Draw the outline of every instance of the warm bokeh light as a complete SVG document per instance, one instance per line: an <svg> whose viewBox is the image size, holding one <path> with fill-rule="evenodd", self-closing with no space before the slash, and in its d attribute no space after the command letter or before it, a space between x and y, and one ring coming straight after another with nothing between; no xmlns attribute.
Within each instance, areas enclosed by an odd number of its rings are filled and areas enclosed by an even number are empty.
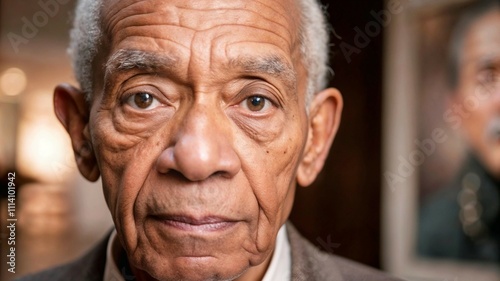
<svg viewBox="0 0 500 281"><path fill-rule="evenodd" d="M26 184L20 191L18 195L19 200L23 202L18 211L19 225L25 227L27 233L34 235L38 234L42 235L63 233L73 226L71 225L72 219L70 194L65 189L60 186L51 184Z"/></svg>
<svg viewBox="0 0 500 281"><path fill-rule="evenodd" d="M17 161L19 170L27 175L44 182L50 182L55 183L65 181L76 169L73 154L70 145L68 136L53 114L52 109L52 97L51 92L45 91L41 91L30 94L23 106L22 114L20 119L18 133L18 150Z"/></svg>
<svg viewBox="0 0 500 281"><path fill-rule="evenodd" d="M18 95L23 92L27 85L27 81L25 73L21 69L17 68L9 68L3 72L0 78L0 88L3 94L10 96L14 96Z"/></svg>

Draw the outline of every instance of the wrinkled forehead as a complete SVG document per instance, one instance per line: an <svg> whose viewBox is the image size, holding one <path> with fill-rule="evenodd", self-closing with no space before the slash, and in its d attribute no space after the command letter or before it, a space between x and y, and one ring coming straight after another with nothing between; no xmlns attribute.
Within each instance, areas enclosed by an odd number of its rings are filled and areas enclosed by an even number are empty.
<svg viewBox="0 0 500 281"><path fill-rule="evenodd" d="M242 27L238 30L243 30L251 28L267 33L265 37L274 40L280 40L290 48L291 54L298 45L299 34L300 16L295 0L261 0L257 1L243 0L218 0L214 1L183 0L105 0L101 11L103 27L108 36L115 36L119 27L126 26L131 32L134 27L145 25L151 26L152 33L146 35L153 35L154 27L167 26L182 28L190 32L203 32L209 30L231 27ZM252 41L252 32L248 32L248 40Z"/></svg>
<svg viewBox="0 0 500 281"><path fill-rule="evenodd" d="M500 63L500 8L495 8L482 16L472 25L466 37L463 56L466 63L483 61L493 63L493 61Z"/></svg>
<svg viewBox="0 0 500 281"><path fill-rule="evenodd" d="M297 84L302 85L308 77L305 73L299 34L300 16L295 0L262 0L258 1L240 0L220 0L216 1L180 0L105 0L101 12L101 23L106 43L101 54L103 64L108 65L110 59L123 50L136 50L157 56L167 56L167 61L172 61L169 76L181 83L195 84L194 79L202 76L213 85L231 80L230 76L225 75L229 69L237 71L242 69L253 74L270 74L290 88L297 89ZM301 86L299 93L303 91ZM256 64L250 62L261 62Z"/></svg>

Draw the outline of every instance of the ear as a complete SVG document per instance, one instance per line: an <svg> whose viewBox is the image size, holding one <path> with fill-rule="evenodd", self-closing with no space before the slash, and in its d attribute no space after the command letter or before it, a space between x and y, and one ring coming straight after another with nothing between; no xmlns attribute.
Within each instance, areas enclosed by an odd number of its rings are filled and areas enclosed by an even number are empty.
<svg viewBox="0 0 500 281"><path fill-rule="evenodd" d="M56 116L65 128L71 139L72 147L74 151L77 164L79 170L84 177L90 181L96 181L100 175L92 145L88 128L89 110L85 100L84 95L81 91L67 84L59 84L54 91L54 108Z"/></svg>
<svg viewBox="0 0 500 281"><path fill-rule="evenodd" d="M337 89L329 88L315 95L310 107L309 125L308 136L303 156L297 171L297 180L298 184L305 187L311 184L316 178L323 166L334 138L338 130L340 124L343 101L341 94Z"/></svg>

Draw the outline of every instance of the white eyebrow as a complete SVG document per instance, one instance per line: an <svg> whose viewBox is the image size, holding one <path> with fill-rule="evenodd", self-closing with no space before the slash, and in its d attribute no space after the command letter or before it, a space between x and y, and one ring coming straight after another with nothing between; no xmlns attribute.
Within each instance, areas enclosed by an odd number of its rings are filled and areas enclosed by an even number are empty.
<svg viewBox="0 0 500 281"><path fill-rule="evenodd" d="M105 65L105 81L109 81L107 78L117 72L122 72L136 69L151 73L156 73L173 69L177 66L179 61L176 57L166 54L160 54L141 50L129 49L122 49L113 54L108 60ZM296 89L296 73L292 67L284 60L278 56L274 55L268 55L270 56L252 57L245 56L230 60L229 67L239 68L250 75L253 74L266 74L274 77L284 82L285 86L294 92Z"/></svg>
<svg viewBox="0 0 500 281"><path fill-rule="evenodd" d="M246 72L251 73L263 73L277 78L280 80L284 81L285 85L291 89L295 91L296 81L296 73L292 67L286 62L278 56L272 55L265 57L241 57L237 59L233 59L230 61L230 65L235 66L241 68Z"/></svg>
<svg viewBox="0 0 500 281"><path fill-rule="evenodd" d="M117 71L120 72L135 69L143 70L149 72L156 72L167 69L172 69L176 64L178 60L174 57L167 55L154 53L138 50L122 49L111 56L108 60L105 66L105 75L110 75Z"/></svg>

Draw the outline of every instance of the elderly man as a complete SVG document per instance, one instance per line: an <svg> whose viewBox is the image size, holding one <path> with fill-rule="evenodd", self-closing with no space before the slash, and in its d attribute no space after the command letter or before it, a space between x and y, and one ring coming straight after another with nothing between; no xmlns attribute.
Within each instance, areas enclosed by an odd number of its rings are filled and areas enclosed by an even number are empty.
<svg viewBox="0 0 500 281"><path fill-rule="evenodd" d="M475 4L463 14L455 28L451 46L450 82L454 92L451 98L451 109L445 113L445 119L453 128L462 131L469 146L468 155L462 167L452 183L427 201L422 209L418 249L421 254L432 257L493 262L500 263L500 3L496 0L482 0Z"/></svg>
<svg viewBox="0 0 500 281"><path fill-rule="evenodd" d="M209 1L161 0L84 0L78 4L70 48L80 89L64 84L55 88L54 99L56 115L69 133L80 172L91 182L101 177L106 201L113 218L116 231L80 260L30 277L26 280L392 280L375 270L320 252L300 236L291 224L286 223L292 207L296 185L308 186L321 170L339 125L343 99L336 89L325 89L327 68L327 31L321 8L314 0Z"/></svg>

